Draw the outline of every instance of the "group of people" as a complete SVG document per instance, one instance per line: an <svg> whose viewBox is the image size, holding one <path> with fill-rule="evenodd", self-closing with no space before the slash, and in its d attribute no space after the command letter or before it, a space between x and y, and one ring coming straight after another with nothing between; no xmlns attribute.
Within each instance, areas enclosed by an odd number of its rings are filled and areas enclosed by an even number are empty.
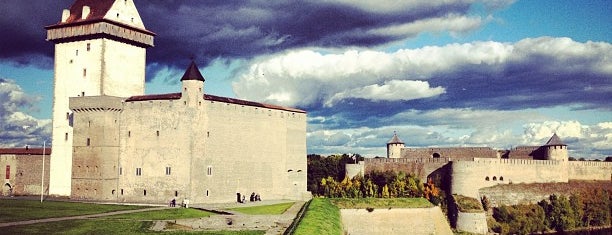
<svg viewBox="0 0 612 235"><path fill-rule="evenodd" d="M260 195L255 193L256 192L252 192L252 194L250 196L250 202L261 201ZM238 201L241 203L245 203L246 202L246 198L245 195L242 195L242 199Z"/></svg>
<svg viewBox="0 0 612 235"><path fill-rule="evenodd" d="M189 199L185 198L182 203L181 206L187 208L189 208ZM176 207L176 198L173 198L170 202L170 207Z"/></svg>

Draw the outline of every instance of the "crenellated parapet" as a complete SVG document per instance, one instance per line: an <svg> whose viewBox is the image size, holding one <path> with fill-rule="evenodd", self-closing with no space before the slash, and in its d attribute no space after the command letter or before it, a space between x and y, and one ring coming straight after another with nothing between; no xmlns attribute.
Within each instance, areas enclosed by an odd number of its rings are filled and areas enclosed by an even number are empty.
<svg viewBox="0 0 612 235"><path fill-rule="evenodd" d="M61 25L55 25L46 27L47 31L47 41L51 41L55 43L78 41L87 39L108 38L145 48L154 46L154 33L149 31L128 26L117 22L106 20L101 20L98 22L89 22L77 24Z"/></svg>

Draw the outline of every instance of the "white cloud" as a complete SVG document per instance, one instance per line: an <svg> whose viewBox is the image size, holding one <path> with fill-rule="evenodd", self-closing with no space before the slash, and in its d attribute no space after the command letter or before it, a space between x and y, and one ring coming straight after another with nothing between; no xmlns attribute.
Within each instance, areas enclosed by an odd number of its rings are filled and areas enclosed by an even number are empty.
<svg viewBox="0 0 612 235"><path fill-rule="evenodd" d="M443 17L432 18L424 19L412 22L389 26L381 28L373 29L367 32L376 35L394 36L403 37L414 37L419 34L425 32L442 32L449 31L451 34L464 33L480 28L484 22L479 16L469 16L454 14L450 14Z"/></svg>
<svg viewBox="0 0 612 235"><path fill-rule="evenodd" d="M22 109L27 109L31 107L38 101L38 97L28 95L12 80L0 78L0 99L2 102L0 105L0 130L0 147L15 147L29 145L40 145L44 139L48 139L51 132L51 120L39 120L23 112Z"/></svg>
<svg viewBox="0 0 612 235"><path fill-rule="evenodd" d="M237 80L233 82L233 89L237 96L241 98L290 106L328 107L347 98L362 98L372 100L405 100L396 96L383 98L375 95L377 91L388 89L399 91L419 87L426 88L422 96L408 97L408 99L426 98L442 93L442 87L448 92L449 86L471 85L476 86L483 83L490 83L489 90L497 90L501 92L490 93L490 105L501 105L500 101L508 101L513 106L529 101L537 107L538 103L534 103L542 94L534 93L534 86L553 82L555 89L576 89L581 86L576 92L582 92L589 87L589 92L602 93L612 88L608 85L586 86L601 80L602 76L612 76L612 59L608 56L612 51L612 44L601 42L576 42L568 38L542 37L522 40L513 44L489 41L426 47L415 49L403 49L391 53L368 50L349 50L339 53L324 53L311 49L292 50L281 53L255 58L237 71ZM545 89L539 90L558 97L552 100L561 104L576 102L575 96L567 97L571 93ZM432 88L421 82L440 78L442 83ZM602 102L585 96L583 102ZM559 83L558 79L571 79L575 82ZM516 84L530 82L533 86ZM512 93L508 93L508 87L515 88ZM586 75L578 78L575 73ZM460 97L475 97L456 94Z"/></svg>
<svg viewBox="0 0 612 235"><path fill-rule="evenodd" d="M386 101L407 100L411 100L436 96L445 92L445 89L441 87L436 87L434 88L430 87L428 82L424 81L411 81L391 80L382 85L375 84L339 92L330 97L325 103L325 106L329 107L333 106L336 102L349 98L360 98L375 101Z"/></svg>

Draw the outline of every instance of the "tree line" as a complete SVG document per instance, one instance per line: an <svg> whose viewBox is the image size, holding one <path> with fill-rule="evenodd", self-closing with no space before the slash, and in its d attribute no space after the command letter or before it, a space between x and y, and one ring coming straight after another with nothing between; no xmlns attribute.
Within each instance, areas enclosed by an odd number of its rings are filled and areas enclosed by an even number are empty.
<svg viewBox="0 0 612 235"><path fill-rule="evenodd" d="M493 231L502 234L523 234L542 233L551 230L560 231L560 232L574 229L604 226L611 226L612 196L608 191L601 189L594 189L586 192L573 194L568 197L561 195L551 195L547 200L543 200L535 204L504 206L493 208L493 215L494 221L491 221L490 226Z"/></svg>

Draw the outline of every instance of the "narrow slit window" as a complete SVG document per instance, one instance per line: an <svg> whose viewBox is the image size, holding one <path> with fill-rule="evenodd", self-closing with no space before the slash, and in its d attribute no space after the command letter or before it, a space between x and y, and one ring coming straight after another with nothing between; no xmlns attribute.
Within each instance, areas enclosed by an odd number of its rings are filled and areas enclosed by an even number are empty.
<svg viewBox="0 0 612 235"><path fill-rule="evenodd" d="M87 138L86 145L89 146L90 146L91 142L90 138Z"/></svg>
<svg viewBox="0 0 612 235"><path fill-rule="evenodd" d="M171 175L171 167L166 167L165 170L166 175Z"/></svg>
<svg viewBox="0 0 612 235"><path fill-rule="evenodd" d="M136 174L137 176L141 176L142 174L142 169L140 168L136 168Z"/></svg>

